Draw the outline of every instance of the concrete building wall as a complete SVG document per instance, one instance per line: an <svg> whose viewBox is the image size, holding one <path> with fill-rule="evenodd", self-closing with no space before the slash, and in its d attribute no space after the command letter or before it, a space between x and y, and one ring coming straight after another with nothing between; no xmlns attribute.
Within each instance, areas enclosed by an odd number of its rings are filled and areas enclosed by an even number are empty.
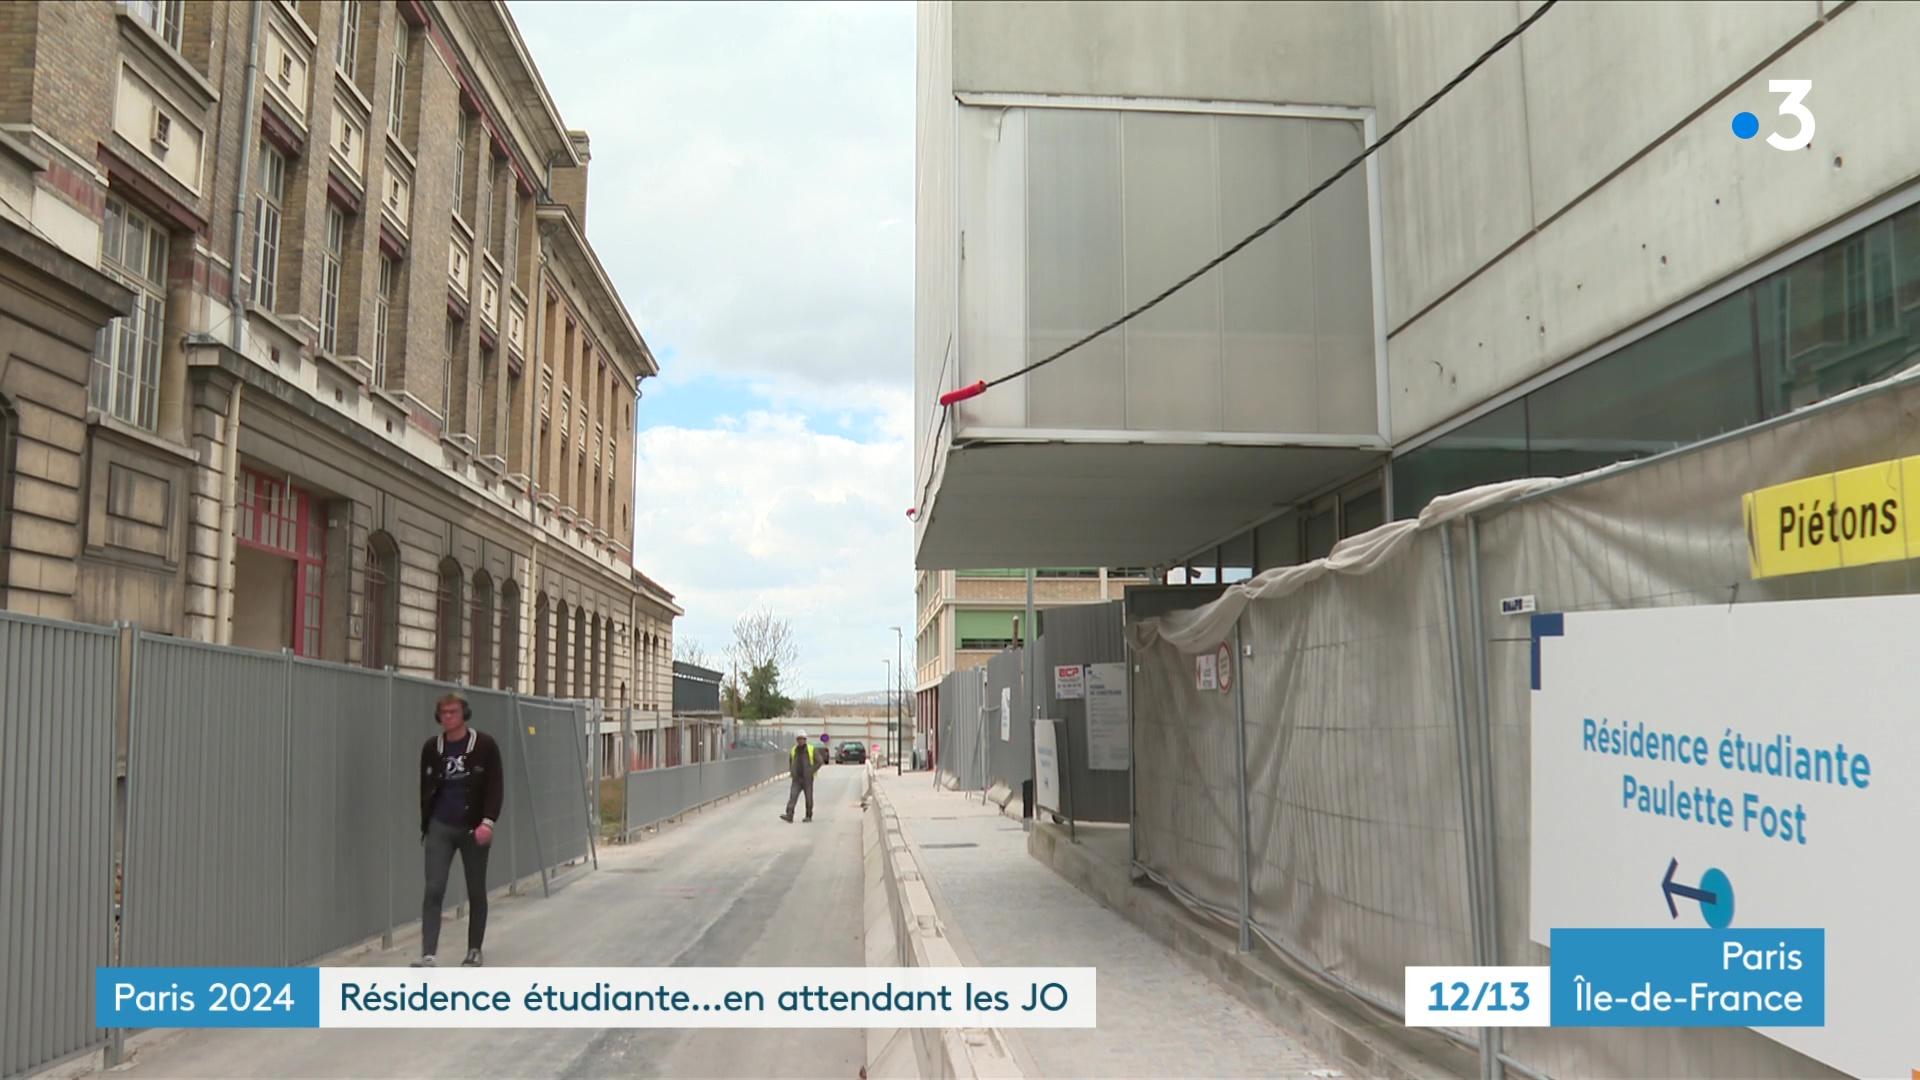
<svg viewBox="0 0 1920 1080"><path fill-rule="evenodd" d="M1031 2L979 3L962 1L949 7L952 29L952 78L955 89L1072 95L1139 96L1225 101L1296 102L1360 105L1372 103L1365 5L1342 2L1264 3L1256 0L1216 3Z"/></svg>
<svg viewBox="0 0 1920 1080"><path fill-rule="evenodd" d="M926 511L930 492L935 490L950 441L935 429L945 418L933 399L956 385L957 328L954 324L959 253L954 183L957 166L955 142L957 108L953 101L953 5L945 0L921 3L917 25L915 264L915 459L914 508ZM931 515L924 512L916 517L916 534L923 532Z"/></svg>
<svg viewBox="0 0 1920 1080"><path fill-rule="evenodd" d="M1883 102L1912 99L1920 80L1904 45L1920 34L1920 9L1869 0L1834 10L1816 3L1709 5L1627 4L1558 6L1450 100L1421 119L1384 158L1394 438L1402 441L1566 360L1920 175L1920 135ZM1516 22L1514 6L1387 4L1375 9L1374 61L1383 127ZM1762 131L1792 130L1766 80L1785 77L1812 79L1808 106L1821 121L1813 148L1786 154L1727 134L1731 114L1745 109L1761 117Z"/></svg>
<svg viewBox="0 0 1920 1080"><path fill-rule="evenodd" d="M0 211L0 607L25 614L73 619L83 604L80 562L84 541L85 427L83 421L91 346L100 327L130 301L127 293L31 231L28 224ZM9 139L0 159L0 172L14 172L19 145Z"/></svg>
<svg viewBox="0 0 1920 1080"><path fill-rule="evenodd" d="M1388 440L1403 453L1513 397L1623 348L1760 271L1777 267L1903 206L1920 171L1920 135L1889 102L1911 100L1920 84L1907 44L1920 38L1920 7L1877 0L1841 4L1796 0L1715 4L1626 3L1557 5L1378 155ZM1004 202L998 175L951 153L953 105L928 85L981 94L1130 96L1181 100L1338 104L1373 109L1375 134L1384 133L1539 6L1502 0L1441 5L1387 0L1363 5L931 3L921 6L921 287L960 267L964 339L975 316L1020 301L993 291L1006 276L978 273L996 235L991 213L968 219L965 256L939 249L927 214L957 175L961 210ZM991 428L1021 424L1042 390L1081 404L1117 393L1111 343L1100 342L1014 387L952 409L947 422ZM947 313L922 314L916 343L921 401L976 375L995 376L1022 362L1017 347L962 349L1006 366L940 378ZM1765 134L1794 130L1769 79L1810 79L1807 106L1820 123L1811 149L1785 154L1766 146ZM937 491L948 448L937 410L924 403L917 431L920 503ZM1357 461L1350 471L1272 494L1294 511L1374 467ZM1608 416L1616 442L1652 446L1720 431L1642 433L1632 418ZM1523 465L1537 476L1606 463L1604 450ZM1022 122L1019 109L976 108L978 129L1001 136ZM1830 372L1832 385L1794 386L1792 405L1845 388L1845 372ZM1735 139L1727 124L1741 110L1760 117L1761 138ZM1259 409L1253 430L1286 431L1283 402ZM1324 176L1348 157L1345 149L1311 157L1312 180ZM1103 252L1087 256L1090 278L1126 262ZM1118 315L1127 305L1105 296L1088 308ZM1268 366L1286 360L1284 347L1256 349ZM1104 198L1109 183L1088 181L1089 202ZM1512 441L1505 427L1473 436ZM973 514L964 496L945 513ZM920 517L922 541L937 507Z"/></svg>

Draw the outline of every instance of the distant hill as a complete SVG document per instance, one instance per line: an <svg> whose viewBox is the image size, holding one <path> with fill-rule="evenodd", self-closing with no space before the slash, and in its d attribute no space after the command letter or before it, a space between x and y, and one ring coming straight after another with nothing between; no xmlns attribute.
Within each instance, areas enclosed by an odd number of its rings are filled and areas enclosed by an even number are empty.
<svg viewBox="0 0 1920 1080"><path fill-rule="evenodd" d="M839 707L856 706L885 706L893 701L894 695L883 689L866 692L817 695L814 700L825 706Z"/></svg>

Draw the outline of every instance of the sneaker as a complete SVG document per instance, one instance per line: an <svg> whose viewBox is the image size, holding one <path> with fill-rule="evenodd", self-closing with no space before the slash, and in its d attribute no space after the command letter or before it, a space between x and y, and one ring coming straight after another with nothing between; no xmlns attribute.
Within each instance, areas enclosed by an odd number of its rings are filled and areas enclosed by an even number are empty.
<svg viewBox="0 0 1920 1080"><path fill-rule="evenodd" d="M437 963L435 955L425 955L412 962L411 967L435 967Z"/></svg>
<svg viewBox="0 0 1920 1080"><path fill-rule="evenodd" d="M482 951L477 948L468 950L465 958L462 962L462 967L479 967L483 966L483 962Z"/></svg>
<svg viewBox="0 0 1920 1080"><path fill-rule="evenodd" d="M782 820L788 823L792 823L793 819L792 815L788 813L783 813L780 817Z"/></svg>
<svg viewBox="0 0 1920 1080"><path fill-rule="evenodd" d="M810 822L813 820L813 816L810 814L805 816L803 820L805 822Z"/></svg>

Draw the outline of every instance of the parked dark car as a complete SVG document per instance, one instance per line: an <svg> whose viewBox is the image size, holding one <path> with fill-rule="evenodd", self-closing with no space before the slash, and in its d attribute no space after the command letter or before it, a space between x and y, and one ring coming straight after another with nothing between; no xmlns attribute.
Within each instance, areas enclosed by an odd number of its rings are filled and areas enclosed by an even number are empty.
<svg viewBox="0 0 1920 1080"><path fill-rule="evenodd" d="M864 764L867 759L867 751L865 745L856 741L847 741L840 744L837 751L835 759L836 763L851 763Z"/></svg>

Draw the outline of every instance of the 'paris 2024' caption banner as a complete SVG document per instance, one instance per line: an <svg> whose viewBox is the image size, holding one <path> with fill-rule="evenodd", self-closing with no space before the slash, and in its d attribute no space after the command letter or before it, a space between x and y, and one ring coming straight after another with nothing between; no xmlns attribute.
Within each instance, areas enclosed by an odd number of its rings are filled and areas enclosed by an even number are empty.
<svg viewBox="0 0 1920 1080"><path fill-rule="evenodd" d="M95 984L97 1026L104 1028L250 1027L255 1028L950 1028L967 1027L1088 1028L1096 1026L1096 976L1093 968L99 968Z"/></svg>

